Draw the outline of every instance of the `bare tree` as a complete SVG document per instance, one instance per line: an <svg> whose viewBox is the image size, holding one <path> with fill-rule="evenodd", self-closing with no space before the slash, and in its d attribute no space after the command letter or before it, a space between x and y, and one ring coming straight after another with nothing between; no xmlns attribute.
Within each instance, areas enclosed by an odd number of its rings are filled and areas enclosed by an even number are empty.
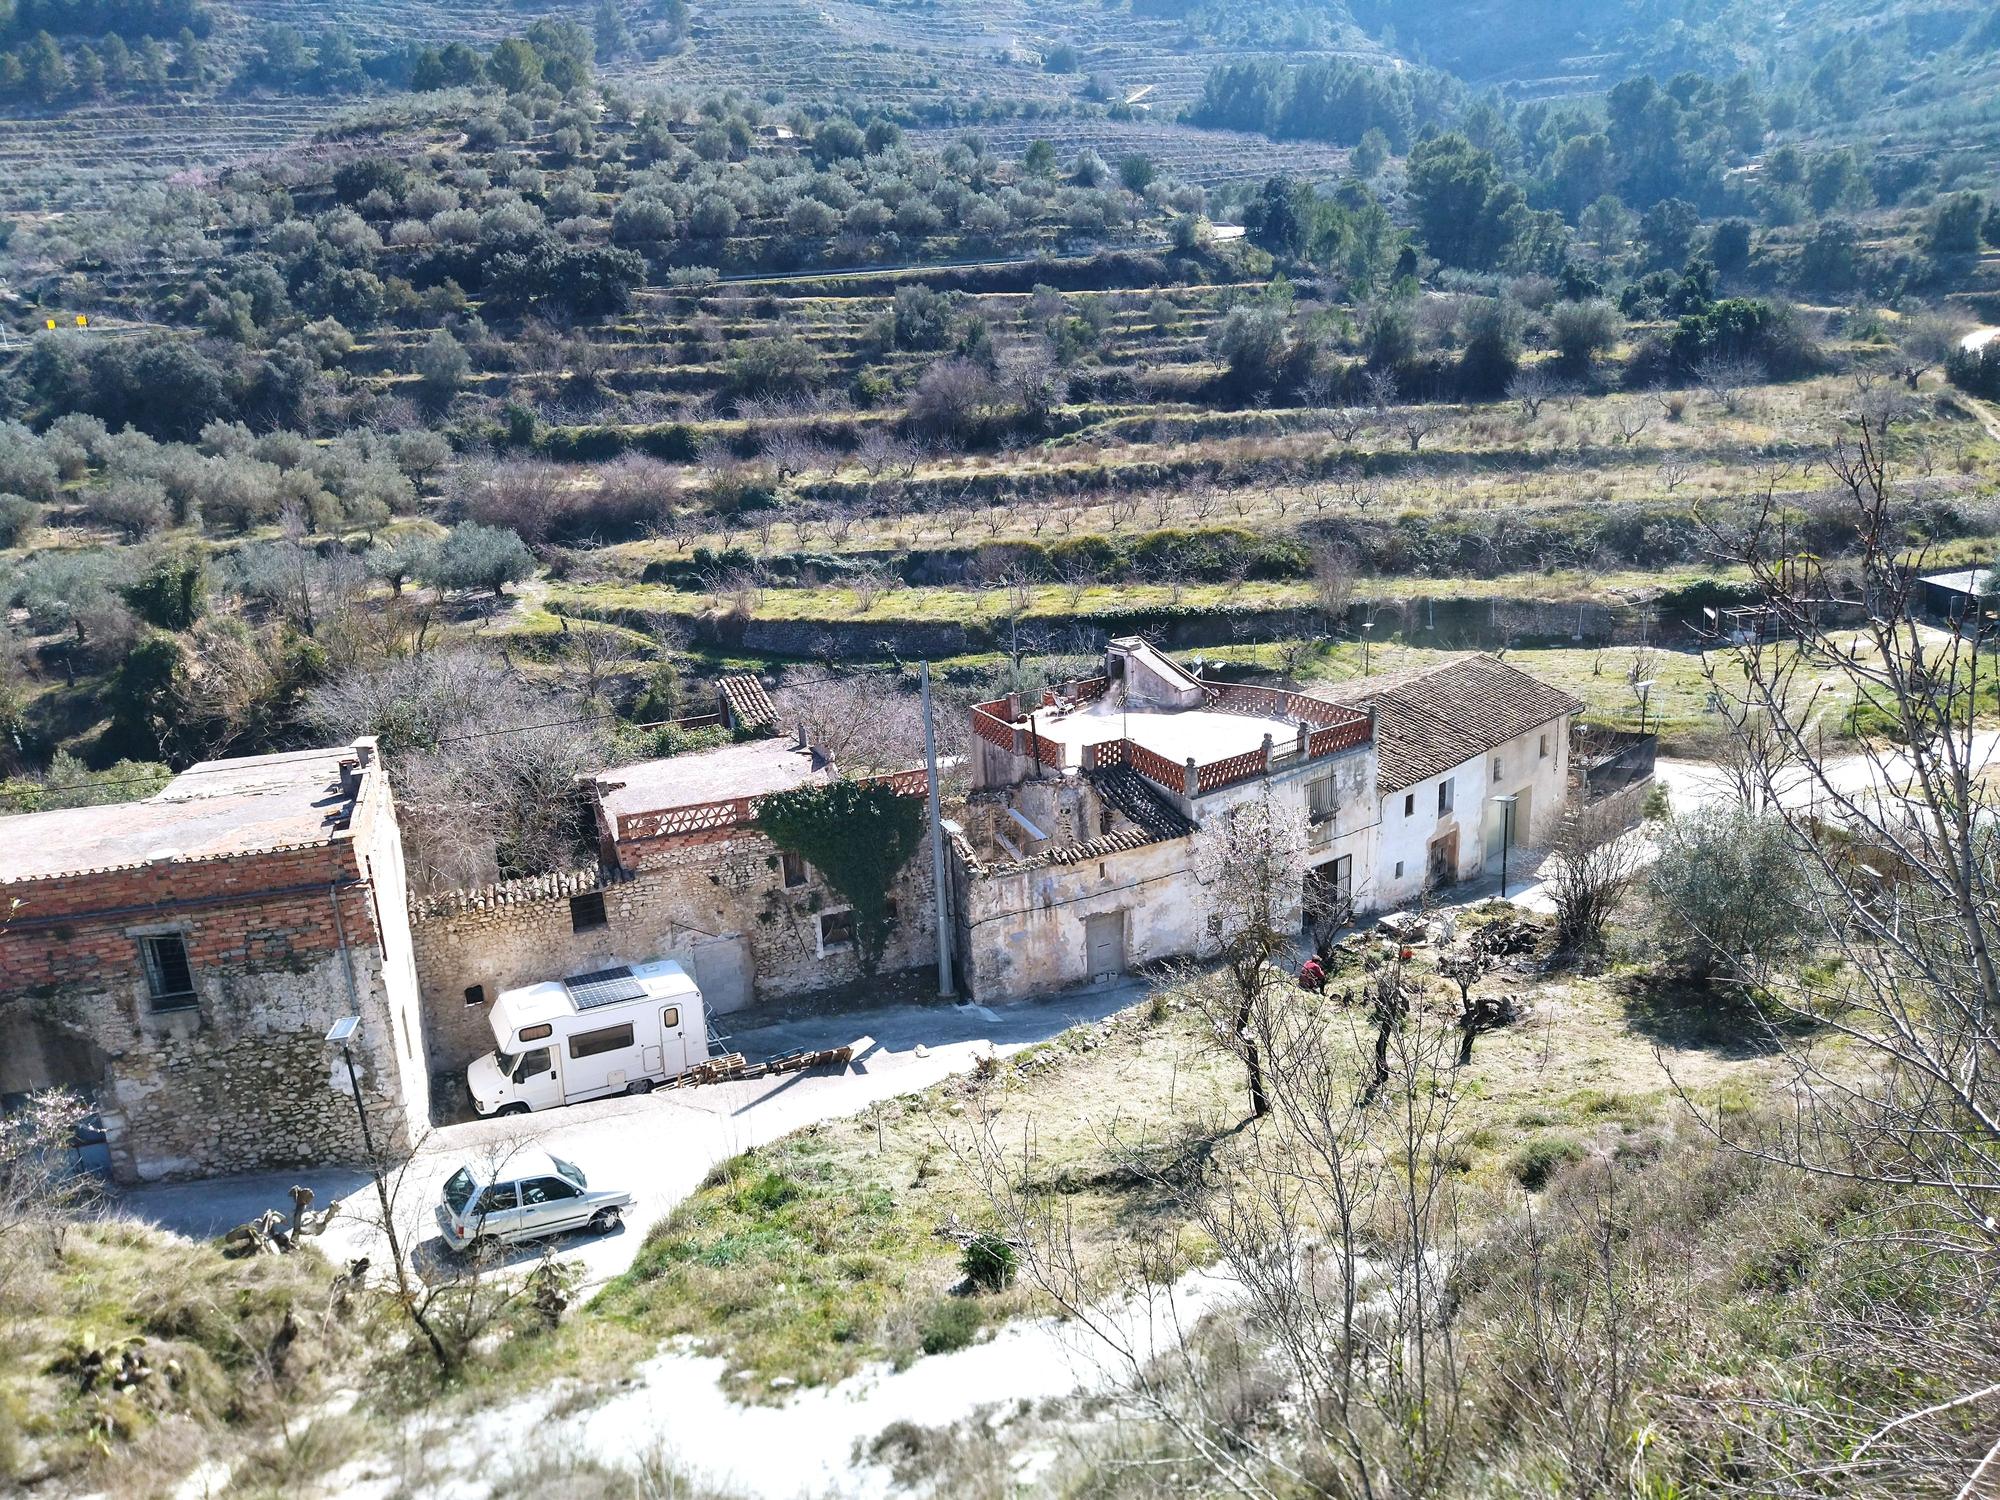
<svg viewBox="0 0 2000 1500"><path fill-rule="evenodd" d="M1581 784L1573 785L1542 873L1556 910L1558 947L1566 954L1581 956L1602 952L1606 928L1639 869L1641 860L1640 842L1627 832L1622 814L1623 802L1615 797L1592 802Z"/></svg>
<svg viewBox="0 0 2000 1500"><path fill-rule="evenodd" d="M1342 544L1326 543L1315 547L1312 556L1312 580L1316 603L1331 629L1339 629L1346 619L1354 600L1358 578L1357 562L1352 549Z"/></svg>
<svg viewBox="0 0 2000 1500"><path fill-rule="evenodd" d="M1424 405L1410 405L1398 409L1393 420L1396 429L1407 442L1412 453L1420 450L1422 442L1445 425L1445 417L1435 408Z"/></svg>
<svg viewBox="0 0 2000 1500"><path fill-rule="evenodd" d="M1628 446L1641 436L1652 421L1652 414L1638 401L1619 402L1613 409L1613 421L1619 433L1621 441Z"/></svg>
<svg viewBox="0 0 2000 1500"><path fill-rule="evenodd" d="M1539 366L1523 366L1510 380L1507 391L1508 397L1520 407L1524 416L1531 421L1538 419L1542 406L1557 393L1559 383Z"/></svg>
<svg viewBox="0 0 2000 1500"><path fill-rule="evenodd" d="M1469 1412L1452 1310L1469 1252L1459 1230L1459 1090L1450 1086L1451 1031L1422 1013L1400 1019L1384 1036L1383 1065L1394 1086L1366 1091L1355 1065L1369 1054L1360 1010L1296 992L1288 1003L1253 1006L1251 1044L1264 1063L1265 1114L1232 1131L1218 1124L1180 1152L1111 1137L1126 1170L1158 1192L1214 1246L1221 1282L1240 1289L1240 1299L1216 1311L1223 1337L1189 1317L1162 1237L1138 1236L1109 1276L1085 1254L1031 1133L1016 1146L983 1111L952 1143L977 1171L994 1214L1018 1251L1020 1274L1095 1340L1124 1400L1166 1428L1221 1489L1256 1500L1294 1493L1298 1473L1311 1473L1316 1491L1333 1495L1439 1497L1455 1493ZM1272 1368L1271 1379L1290 1395L1282 1425L1245 1424L1236 1399L1246 1367ZM1226 1151L1226 1170L1192 1170ZM1147 1330L1166 1329L1164 1348Z"/></svg>
<svg viewBox="0 0 2000 1500"><path fill-rule="evenodd" d="M2000 962L1994 955L2000 880L1992 848L2000 811L1985 771L1990 742L1976 722L1992 644L1983 610L1957 632L1922 629L1912 619L1922 558L1908 556L1909 511L1893 481L1888 425L1849 418L1820 454L1854 528L1863 620L1858 630L1840 625L1825 603L1838 593L1825 565L1790 538L1786 509L1769 496L1732 553L1750 573L1780 627L1780 640L1728 647L1760 715L1753 732L1772 735L1785 749L1748 760L1810 881L1800 938L1843 962L1758 975L1762 994L1802 1025L1771 1029L1768 1044L1785 1060L1794 1110L1761 1132L1702 1109L1696 1117L1734 1148L1843 1181L1869 1184L1889 1201L1882 1220L1899 1254L1928 1258L1927 1285L1991 1285L2000 1258ZM1765 1451L1800 1484L1855 1470L1864 1451L1929 1493L1983 1494L2000 1464L1989 1420L1968 1457L1959 1414L1992 1413L2000 1389L2000 1360L1914 1339L1897 1346L1897 1364L1923 1369L1910 1388L1932 1393L1890 1413L1797 1413L1801 1445ZM1863 705L1889 732L1843 757L1825 755L1818 735L1822 711L1832 697ZM1791 1423L1795 1409L1777 1401L1777 1418Z"/></svg>
<svg viewBox="0 0 2000 1500"><path fill-rule="evenodd" d="M1672 494L1692 475L1694 466L1688 457L1671 452L1662 456L1658 465L1658 470L1667 493Z"/></svg>
<svg viewBox="0 0 2000 1500"><path fill-rule="evenodd" d="M1292 988L1289 972L1276 962L1288 955L1299 930L1303 885L1303 836L1296 810L1281 805L1268 790L1203 828L1196 851L1195 874L1208 908L1203 921L1207 948L1221 957L1227 981L1213 1018L1219 1041L1245 1063L1252 1117L1261 1117L1270 1110L1258 1037L1267 1027L1260 1017L1275 995Z"/></svg>
<svg viewBox="0 0 2000 1500"><path fill-rule="evenodd" d="M1702 391L1727 413L1733 415L1739 411L1746 391L1761 381L1764 371L1754 361L1712 354L1696 362L1692 371Z"/></svg>
<svg viewBox="0 0 2000 1500"><path fill-rule="evenodd" d="M781 727L803 726L812 746L831 755L836 766L847 774L859 776L907 769L924 762L924 741L921 705L916 693L905 691L893 677L881 672L857 671L842 673L821 673L779 686L772 694ZM935 715L941 731L952 716L941 712Z"/></svg>

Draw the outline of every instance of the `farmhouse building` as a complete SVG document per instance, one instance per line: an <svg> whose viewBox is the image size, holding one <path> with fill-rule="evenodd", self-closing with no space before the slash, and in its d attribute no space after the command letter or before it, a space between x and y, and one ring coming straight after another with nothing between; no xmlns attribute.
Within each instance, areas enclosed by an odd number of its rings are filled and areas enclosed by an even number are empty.
<svg viewBox="0 0 2000 1500"><path fill-rule="evenodd" d="M1397 677L1366 679L1322 696L1203 681L1141 641L1114 640L1101 677L1048 692L1032 708L1011 697L973 709L974 791L950 841L953 920L961 981L980 1000L1005 1000L1106 977L1156 960L1200 953L1206 944L1199 831L1252 799L1269 799L1277 821L1298 833L1293 918L1340 916L1389 908L1484 872L1506 843L1545 844L1561 814L1567 784L1569 726L1579 701L1490 656L1465 658Z"/></svg>
<svg viewBox="0 0 2000 1500"><path fill-rule="evenodd" d="M1583 706L1579 700L1492 656L1474 655L1406 673L1335 685L1328 697L1373 711L1378 834L1370 906L1384 910L1402 905L1435 888L1478 877L1499 862L1503 842L1522 848L1543 848L1553 836L1569 790L1570 721Z"/></svg>
<svg viewBox="0 0 2000 1500"><path fill-rule="evenodd" d="M104 1124L114 1176L126 1181L287 1166L323 1159L361 1160L364 1153L346 1069L323 1041L332 1021L352 1013L362 1018L354 1056L378 1147L405 1150L430 1115L399 837L389 784L372 739L349 746L197 764L144 801L25 814L0 820L0 1096L68 1085L94 1101Z"/></svg>

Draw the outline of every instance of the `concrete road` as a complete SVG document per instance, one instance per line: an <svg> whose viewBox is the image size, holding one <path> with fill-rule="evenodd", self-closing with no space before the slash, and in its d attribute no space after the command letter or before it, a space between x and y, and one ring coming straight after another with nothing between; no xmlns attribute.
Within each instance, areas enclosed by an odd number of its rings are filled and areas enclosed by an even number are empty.
<svg viewBox="0 0 2000 1500"><path fill-rule="evenodd" d="M970 1067L986 1051L1006 1055L1134 1003L1147 992L1144 980L1132 980L996 1009L945 1002L825 1015L746 1013L720 1020L735 1048L753 1060L872 1037L875 1045L847 1068L611 1098L529 1115L438 1127L396 1180L395 1222L420 1271L437 1263L443 1247L431 1212L445 1179L461 1164L500 1158L526 1144L539 1146L582 1167L592 1185L626 1188L636 1198L622 1229L607 1236L570 1235L557 1248L584 1263L589 1282L608 1280L630 1266L648 1227L688 1196L719 1161L816 1122L860 1113L878 1101L915 1092ZM126 1213L197 1239L222 1233L270 1208L289 1209L288 1189L297 1182L313 1188L320 1204L343 1198L358 1214L337 1216L318 1246L336 1263L367 1254L379 1268L388 1262L373 1185L363 1172L312 1168L123 1190L114 1200ZM518 1249L511 1262L531 1264L541 1248Z"/></svg>

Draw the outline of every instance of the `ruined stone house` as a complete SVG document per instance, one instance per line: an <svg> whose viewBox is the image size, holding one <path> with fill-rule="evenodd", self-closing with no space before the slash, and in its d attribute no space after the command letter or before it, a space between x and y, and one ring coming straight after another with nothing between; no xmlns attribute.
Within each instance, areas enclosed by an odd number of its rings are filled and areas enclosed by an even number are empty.
<svg viewBox="0 0 2000 1500"><path fill-rule="evenodd" d="M199 763L142 801L0 818L0 1096L68 1085L94 1100L105 1128L114 1176L129 1181L363 1158L359 1128L345 1068L323 1039L334 1020L353 1013L363 1022L353 1051L378 1148L404 1151L430 1116L401 848L392 796L372 739L350 746Z"/></svg>
<svg viewBox="0 0 2000 1500"><path fill-rule="evenodd" d="M750 1005L852 986L864 979L849 906L809 863L781 849L754 826L759 802L775 792L831 781L838 772L824 754L795 739L766 737L604 771L587 787L601 854L593 868L426 897L413 906L413 938L428 1027L429 1065L442 1085L461 1076L466 1063L494 1045L486 1014L493 999L507 988L660 957L678 960L695 977L712 1018ZM930 861L911 859L893 886L894 925L879 970L890 973L934 961L935 932ZM926 774L920 769L886 778L903 795L924 796ZM731 716L756 710L760 696L738 682Z"/></svg>

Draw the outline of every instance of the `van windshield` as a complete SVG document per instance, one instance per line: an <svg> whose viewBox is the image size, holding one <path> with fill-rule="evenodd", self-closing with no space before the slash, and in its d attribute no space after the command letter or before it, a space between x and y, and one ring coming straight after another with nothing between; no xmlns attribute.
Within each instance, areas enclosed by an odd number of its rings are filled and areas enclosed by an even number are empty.
<svg viewBox="0 0 2000 1500"><path fill-rule="evenodd" d="M587 1186L585 1177L579 1168L563 1159L551 1156L550 1160L560 1175L580 1190L585 1190Z"/></svg>
<svg viewBox="0 0 2000 1500"><path fill-rule="evenodd" d="M461 1167L448 1180L443 1189L444 1200L455 1214L462 1214L473 1197L476 1185L468 1170Z"/></svg>
<svg viewBox="0 0 2000 1500"><path fill-rule="evenodd" d="M510 1053L504 1050L496 1050L494 1055L496 1064L502 1077L511 1079L516 1065L519 1059L518 1055Z"/></svg>

